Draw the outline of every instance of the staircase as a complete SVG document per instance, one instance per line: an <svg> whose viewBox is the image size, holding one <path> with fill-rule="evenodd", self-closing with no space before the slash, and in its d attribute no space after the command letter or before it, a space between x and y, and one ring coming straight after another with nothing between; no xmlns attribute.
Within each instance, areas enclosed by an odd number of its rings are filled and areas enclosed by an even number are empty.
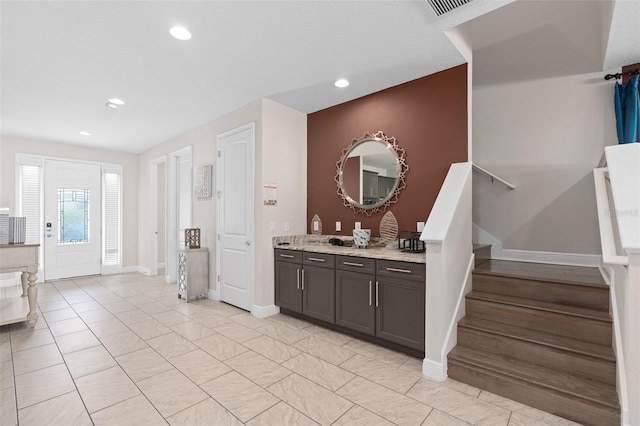
<svg viewBox="0 0 640 426"><path fill-rule="evenodd" d="M597 268L591 268L490 260L477 265L473 273L473 289L466 297L466 315L458 324L457 345L448 355L448 376L457 380L583 424L600 426L620 424L620 410L616 388L616 363L612 345L612 324L609 312L609 288L605 285Z"/></svg>

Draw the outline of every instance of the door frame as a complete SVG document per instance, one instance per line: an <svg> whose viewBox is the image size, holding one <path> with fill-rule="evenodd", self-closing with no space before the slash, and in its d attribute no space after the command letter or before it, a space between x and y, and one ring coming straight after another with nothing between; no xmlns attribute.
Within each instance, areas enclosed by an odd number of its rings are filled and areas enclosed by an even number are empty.
<svg viewBox="0 0 640 426"><path fill-rule="evenodd" d="M188 157L192 165L193 164L192 153L192 147L188 146L168 154L167 168L166 172L167 180L167 212L166 216L167 230L166 236L167 252L165 263L166 278L168 283L176 282L177 266L177 253L178 247L177 232L179 225L179 219L177 210L179 197L178 192L178 177L177 162L183 157ZM188 206L189 224L192 220L192 201Z"/></svg>
<svg viewBox="0 0 640 426"><path fill-rule="evenodd" d="M250 211L251 233L248 238L253 242L248 249L252 251L251 262L251 275L247 277L251 284L252 304L255 299L255 262L256 242L255 211L256 207L255 196L255 178L256 172L255 168L256 160L255 121L219 134L216 137L216 161L220 161L221 157L221 140L227 137L247 130L251 130L251 139L253 148L252 165L249 178L252 188ZM220 274L222 263L222 250L218 246L221 242L221 236L220 232L222 228L221 220L221 202L222 198L223 168L217 164L216 169L216 251L216 289L213 293L213 300L222 300L221 274Z"/></svg>
<svg viewBox="0 0 640 426"><path fill-rule="evenodd" d="M164 155L149 161L149 167L150 173L149 178L150 185L149 208L149 276L156 276L158 273L158 215L157 206L159 194L158 195L159 188L158 175L159 165L165 163L165 181L163 186L165 191L165 218L167 213L167 204L166 200L167 184L166 166L168 157ZM165 219L165 235L167 235L166 229L167 223ZM165 252L167 249L167 244L165 244ZM165 253L165 263L167 258ZM168 274L164 275L168 278Z"/></svg>

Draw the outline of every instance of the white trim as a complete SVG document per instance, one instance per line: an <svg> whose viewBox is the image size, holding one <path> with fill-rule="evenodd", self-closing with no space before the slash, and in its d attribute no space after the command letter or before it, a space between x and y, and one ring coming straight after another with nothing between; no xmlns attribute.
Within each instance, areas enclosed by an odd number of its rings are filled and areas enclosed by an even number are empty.
<svg viewBox="0 0 640 426"><path fill-rule="evenodd" d="M258 318L264 318L275 315L280 313L280 308L275 305L261 306L253 305L251 309L251 314Z"/></svg>
<svg viewBox="0 0 640 426"><path fill-rule="evenodd" d="M451 319L447 333L445 337L441 359L445 360L448 354L457 344L457 322L465 316L465 295L470 292L472 288L472 271L474 267L475 255L472 253L469 260L466 272L466 278L464 284L461 288L454 314Z"/></svg>
<svg viewBox="0 0 640 426"><path fill-rule="evenodd" d="M447 377L446 370L446 359L444 357L445 363L440 363L427 358L423 359L422 372L423 376L433 380L441 383L445 381Z"/></svg>
<svg viewBox="0 0 640 426"><path fill-rule="evenodd" d="M137 272L145 275L149 275L149 269L145 267L138 265L134 265L130 266L126 266L122 267L122 269L121 273L130 273Z"/></svg>
<svg viewBox="0 0 640 426"><path fill-rule="evenodd" d="M508 260L526 262L554 264L565 265L593 267L599 267L601 262L601 256L589 254L552 252L536 251L520 250L504 249L501 256L494 258L500 260Z"/></svg>
<svg viewBox="0 0 640 426"><path fill-rule="evenodd" d="M123 269L121 265L107 266L102 265L101 275L108 275L119 274L123 272Z"/></svg>
<svg viewBox="0 0 640 426"><path fill-rule="evenodd" d="M218 301L220 300L219 295L219 293L214 289L209 289L208 293L208 297L209 299Z"/></svg>
<svg viewBox="0 0 640 426"><path fill-rule="evenodd" d="M616 367L617 379L616 384L620 406L621 406L622 424L625 425L629 424L629 415L628 392L626 377L627 377L622 338L623 340L619 314L618 302L615 289L615 271L611 269L607 271L611 274L607 278L603 277L605 280L609 279L608 283L610 288L611 311L613 326L613 347L616 357Z"/></svg>
<svg viewBox="0 0 640 426"><path fill-rule="evenodd" d="M21 285L21 281L19 280L17 274L19 273L1 273L0 277L5 275L7 276L11 275L14 277L10 278L6 277L4 278L0 278L0 288L13 287L19 285Z"/></svg>
<svg viewBox="0 0 640 426"><path fill-rule="evenodd" d="M165 199L166 201L167 161L167 156L163 155L149 161L149 177L150 181L149 190L149 269L151 275L157 275L160 266L157 261L158 257L158 240L157 236L158 220L158 214L157 210L159 185L158 178L158 167L160 163L165 163L165 181L163 186L165 190ZM165 229L168 222L166 220L167 203L165 202ZM165 230L165 236L167 235L166 228ZM166 243L165 250L166 252Z"/></svg>
<svg viewBox="0 0 640 426"><path fill-rule="evenodd" d="M166 202L167 207L166 220L167 233L166 234L166 249L167 251L166 260L172 259L172 262L167 262L166 269L166 273L169 277L169 282L175 282L177 270L178 229L179 223L178 211L175 209L178 204L178 197L177 176L178 172L176 163L179 158L188 157L193 168L193 161L192 146L189 145L167 155L166 180L166 189L167 193ZM189 220L189 227L192 222L192 206L190 203ZM191 200L191 190L189 194Z"/></svg>

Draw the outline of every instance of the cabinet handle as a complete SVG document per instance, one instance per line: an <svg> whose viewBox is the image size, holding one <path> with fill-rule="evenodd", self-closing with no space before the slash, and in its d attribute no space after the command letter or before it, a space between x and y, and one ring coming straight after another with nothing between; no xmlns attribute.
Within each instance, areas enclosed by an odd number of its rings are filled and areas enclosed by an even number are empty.
<svg viewBox="0 0 640 426"><path fill-rule="evenodd" d="M372 281L369 281L369 306L372 306Z"/></svg>
<svg viewBox="0 0 640 426"><path fill-rule="evenodd" d="M309 257L308 260L312 261L321 262L325 262L326 260L322 258Z"/></svg>
<svg viewBox="0 0 640 426"><path fill-rule="evenodd" d="M288 258L292 258L296 257L294 255L284 254L280 254L280 257Z"/></svg>
<svg viewBox="0 0 640 426"><path fill-rule="evenodd" d="M393 268L387 267L386 270L392 272L398 272L411 274L412 272L411 270L403 269Z"/></svg>
<svg viewBox="0 0 640 426"><path fill-rule="evenodd" d="M365 266L361 263L357 263L344 261L343 264L346 265L351 266L362 267Z"/></svg>
<svg viewBox="0 0 640 426"><path fill-rule="evenodd" d="M302 269L302 291L304 291L304 286L305 276L304 269Z"/></svg>
<svg viewBox="0 0 640 426"><path fill-rule="evenodd" d="M297 289L300 290L300 269L297 269Z"/></svg>
<svg viewBox="0 0 640 426"><path fill-rule="evenodd" d="M377 280L376 283L376 301L375 306L378 307L379 305L379 284Z"/></svg>

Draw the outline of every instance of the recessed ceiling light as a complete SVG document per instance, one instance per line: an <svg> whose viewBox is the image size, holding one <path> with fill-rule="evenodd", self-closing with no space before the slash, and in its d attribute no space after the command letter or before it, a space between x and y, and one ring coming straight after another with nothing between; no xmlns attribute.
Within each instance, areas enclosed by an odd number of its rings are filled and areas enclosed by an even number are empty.
<svg viewBox="0 0 640 426"><path fill-rule="evenodd" d="M89 136L92 135L88 132L84 131L80 131L79 134L83 136Z"/></svg>
<svg viewBox="0 0 640 426"><path fill-rule="evenodd" d="M187 40L191 39L191 34L186 28L179 26L173 26L169 31L171 35L175 38L179 40Z"/></svg>
<svg viewBox="0 0 640 426"><path fill-rule="evenodd" d="M108 99L108 102L120 106L124 105L125 103L124 101L118 98L112 98Z"/></svg>
<svg viewBox="0 0 640 426"><path fill-rule="evenodd" d="M340 88L344 88L348 86L349 86L349 81L348 81L345 79L339 79L333 84L337 87Z"/></svg>

